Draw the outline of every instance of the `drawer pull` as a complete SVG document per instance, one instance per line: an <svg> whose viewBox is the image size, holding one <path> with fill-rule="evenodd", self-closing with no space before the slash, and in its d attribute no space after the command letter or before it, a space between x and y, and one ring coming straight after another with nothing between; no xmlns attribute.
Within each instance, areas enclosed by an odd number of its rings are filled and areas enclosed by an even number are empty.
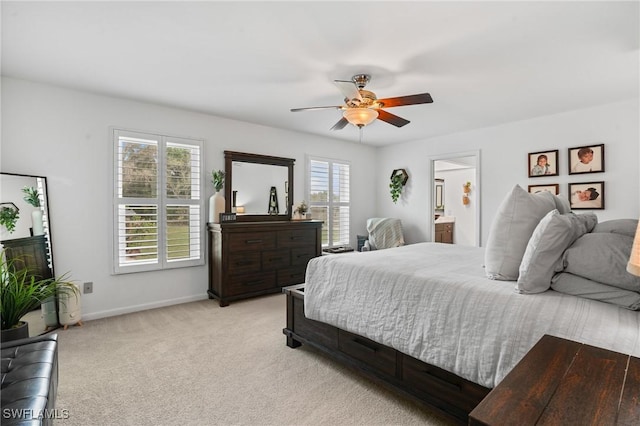
<svg viewBox="0 0 640 426"><path fill-rule="evenodd" d="M253 281L249 281L244 283L245 286L254 286L259 285L264 283L264 280L255 280Z"/></svg>
<svg viewBox="0 0 640 426"><path fill-rule="evenodd" d="M268 259L270 260L268 261L272 262L276 261L280 261L284 258L280 257L273 257Z"/></svg>
<svg viewBox="0 0 640 426"><path fill-rule="evenodd" d="M253 239L251 240L245 240L245 243L248 244L257 244L262 243L262 239Z"/></svg>
<svg viewBox="0 0 640 426"><path fill-rule="evenodd" d="M306 237L300 236L291 236L290 239L292 241L302 240Z"/></svg>
<svg viewBox="0 0 640 426"><path fill-rule="evenodd" d="M453 383L446 380L435 375L429 371L427 370L421 370L421 374L422 373L428 376L429 376L430 379L435 381L444 386L457 391L462 391L461 386L458 384Z"/></svg>
<svg viewBox="0 0 640 426"><path fill-rule="evenodd" d="M298 253L297 258L299 258L311 257L311 254L307 253L301 253L303 254L299 254Z"/></svg>
<svg viewBox="0 0 640 426"><path fill-rule="evenodd" d="M357 338L353 339L352 340L352 341L360 346L364 349L368 351L373 353L377 352L378 348L372 346L366 342Z"/></svg>
<svg viewBox="0 0 640 426"><path fill-rule="evenodd" d="M254 262L250 260L246 260L242 261L238 261L234 264L237 266L245 266L253 264Z"/></svg>

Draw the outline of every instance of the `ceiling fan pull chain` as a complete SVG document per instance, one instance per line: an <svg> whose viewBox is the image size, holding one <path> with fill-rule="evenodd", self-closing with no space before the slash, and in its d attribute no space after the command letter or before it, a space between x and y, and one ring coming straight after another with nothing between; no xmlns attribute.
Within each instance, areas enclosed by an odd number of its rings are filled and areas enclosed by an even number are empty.
<svg viewBox="0 0 640 426"><path fill-rule="evenodd" d="M359 143L362 143L363 127L365 126L359 126Z"/></svg>

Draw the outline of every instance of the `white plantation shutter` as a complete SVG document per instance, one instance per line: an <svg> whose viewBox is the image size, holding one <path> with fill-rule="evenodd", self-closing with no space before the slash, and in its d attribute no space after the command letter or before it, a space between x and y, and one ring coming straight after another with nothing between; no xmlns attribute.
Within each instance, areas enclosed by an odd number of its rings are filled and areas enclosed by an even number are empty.
<svg viewBox="0 0 640 426"><path fill-rule="evenodd" d="M322 247L331 247L350 244L350 165L345 162L311 157L308 161L308 186L308 195L310 211L312 218L324 221L322 232Z"/></svg>
<svg viewBox="0 0 640 426"><path fill-rule="evenodd" d="M114 130L115 159L114 222L115 230L114 259L114 273L122 273L197 265L204 263L203 240L204 233L202 220L203 202L201 194L202 182L201 163L202 141L174 138L158 135Z"/></svg>

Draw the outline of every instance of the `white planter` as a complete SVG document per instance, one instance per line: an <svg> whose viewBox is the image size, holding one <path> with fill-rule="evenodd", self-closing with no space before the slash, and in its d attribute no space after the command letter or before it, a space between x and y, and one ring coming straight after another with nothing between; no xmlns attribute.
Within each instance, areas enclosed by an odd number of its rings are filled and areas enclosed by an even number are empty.
<svg viewBox="0 0 640 426"><path fill-rule="evenodd" d="M31 215L32 217L32 224L33 234L34 236L43 235L44 233L43 220L43 211L39 208L36 210L32 211Z"/></svg>
<svg viewBox="0 0 640 426"><path fill-rule="evenodd" d="M209 223L219 223L219 218L220 218L219 214L225 212L225 199L221 192L217 192L209 198Z"/></svg>

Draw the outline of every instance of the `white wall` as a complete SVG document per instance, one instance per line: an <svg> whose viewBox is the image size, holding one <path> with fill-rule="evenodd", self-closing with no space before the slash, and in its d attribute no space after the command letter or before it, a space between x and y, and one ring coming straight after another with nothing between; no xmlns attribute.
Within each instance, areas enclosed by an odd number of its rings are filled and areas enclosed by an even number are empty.
<svg viewBox="0 0 640 426"><path fill-rule="evenodd" d="M493 216L504 196L516 183L526 189L529 184L560 183L560 192L566 196L568 182L605 181L605 210L594 210L600 221L618 218L637 218L640 214L638 189L640 182L638 160L640 153L639 100L635 99L617 103L522 121L484 129L384 147L379 150L377 167L378 215L402 218L408 242L432 241L431 232L426 213L430 207L431 188L429 156L476 150L481 150L480 170L481 178L481 246L486 242ZM573 147L605 143L605 173L568 176L567 149ZM559 149L559 176L528 179L527 153ZM397 204L393 204L388 193L388 176L395 168L405 168L410 176L406 192Z"/></svg>
<svg viewBox="0 0 640 426"><path fill-rule="evenodd" d="M1 171L47 176L55 267L58 275L69 271L74 282L94 281L94 293L82 297L83 318L90 319L205 298L208 280L206 266L114 276L110 274L112 229L110 217L112 199L111 172L112 144L108 131L110 126L205 139L205 168L208 198L213 192L209 176L212 169L224 169L223 150L229 150L295 158L294 203L305 199L305 154L351 161L352 169L352 245L356 243L355 234L364 232L366 220L374 212L376 193L371 183L371 170L376 158L376 150L365 145L340 141L239 122L199 113L103 96L9 78L2 78L2 126Z"/></svg>
<svg viewBox="0 0 640 426"><path fill-rule="evenodd" d="M2 139L0 163L2 172L47 176L55 265L58 275L68 271L76 282L94 281L94 293L83 297L83 313L85 320L198 299L206 297L207 271L205 266L191 268L114 276L110 274L111 208L111 142L108 131L109 126L205 139L205 172L224 168L223 150L230 150L295 158L294 203L305 199L305 155L345 160L351 162L352 182L352 246L357 234L364 234L366 219L376 215L402 218L407 242L430 241L432 233L428 225L431 191L429 156L481 150L481 242L486 241L494 211L508 190L516 183L526 188L529 183L561 183L561 192L566 192L567 183L603 179L606 183L606 210L596 212L601 221L621 217L638 217L640 196L638 167L640 156L639 113L638 100L624 102L528 120L501 126L376 149L363 145L254 125L204 114L98 95L8 78L2 78ZM568 177L566 148L604 142L606 153L606 173ZM527 177L527 152L560 149L560 176L531 179ZM411 176L400 200L394 205L388 192L388 180L392 169L405 168ZM208 184L206 197L213 193L213 186Z"/></svg>

